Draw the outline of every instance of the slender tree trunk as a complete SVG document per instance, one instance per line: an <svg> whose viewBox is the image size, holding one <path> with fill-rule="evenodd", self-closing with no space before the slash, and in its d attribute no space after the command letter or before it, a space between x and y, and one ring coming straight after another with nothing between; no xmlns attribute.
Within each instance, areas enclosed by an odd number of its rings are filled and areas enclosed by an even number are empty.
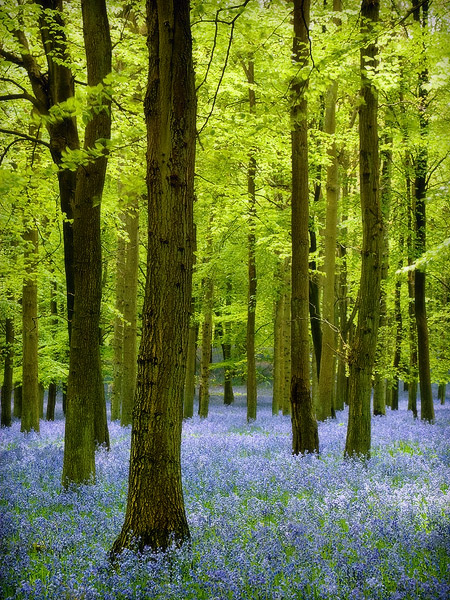
<svg viewBox="0 0 450 600"><path fill-rule="evenodd" d="M395 285L394 309L395 329L395 347L393 365L394 378L391 383L390 395L388 405L392 407L394 405L398 407L399 393L399 369L401 357L401 347L403 331L401 304L401 280L397 278ZM402 260L399 263L399 269L402 269Z"/></svg>
<svg viewBox="0 0 450 600"><path fill-rule="evenodd" d="M416 258L420 257L426 250L426 203L428 160L427 144L426 140L429 129L429 117L427 113L428 103L428 92L427 87L429 80L428 71L425 63L419 75L419 116L420 144L415 162L415 178L414 185L415 207L415 242ZM425 267L415 269L415 316L417 328L419 377L421 406L421 419L431 422L435 419L431 385L428 328L426 306L426 278ZM428 0L421 2L413 0L414 11L413 15L415 21L419 22L424 33L427 28L428 12ZM422 9L422 18L420 13Z"/></svg>
<svg viewBox="0 0 450 600"><path fill-rule="evenodd" d="M333 138L328 149L328 156L330 163L327 169L327 183L326 187L327 197L324 259L323 308L322 349L319 377L317 412L318 419L324 420L334 415L335 369L336 340L335 325L335 267L337 232L337 219L339 190L338 177L338 165L335 140ZM335 132L335 113L338 84L335 80L327 90L324 131L334 138Z"/></svg>
<svg viewBox="0 0 450 600"><path fill-rule="evenodd" d="M54 421L55 417L56 397L57 393L57 389L56 382L52 381L49 385L47 402L46 419L48 421ZM58 313L56 300L57 284L54 280L51 287L50 308L50 312L52 316L52 330L55 334L57 329L58 323L58 319L57 317Z"/></svg>
<svg viewBox="0 0 450 600"><path fill-rule="evenodd" d="M106 155L78 168L73 214L75 297L72 325L68 384L63 473L62 478L64 485L93 481L95 477L95 442L109 445L99 341L100 311L102 284L101 268L100 209L107 162ZM106 8L104 0L92 3L87 0L82 0L83 28L89 86L99 86L111 70L111 44ZM107 96L101 100L103 106L92 117L86 126L85 135L85 149L94 147L98 139L109 139L111 126L110 101Z"/></svg>
<svg viewBox="0 0 450 600"><path fill-rule="evenodd" d="M38 312L37 279L36 271L38 260L38 231L34 226L25 231L23 238L26 244L25 257L26 273L22 290L22 327L23 347L22 370L22 399L21 432L39 431L39 391L38 368Z"/></svg>
<svg viewBox="0 0 450 600"><path fill-rule="evenodd" d="M111 420L120 420L122 407L123 356L124 316L124 301L126 249L126 241L123 232L119 231L117 239L116 278L115 301L115 308L116 312L114 320L113 340L112 344L113 350L113 372L111 402ZM123 211L120 216L124 229L125 227L125 219Z"/></svg>
<svg viewBox="0 0 450 600"><path fill-rule="evenodd" d="M284 282L283 271L284 265L283 261L279 258L274 278L277 283L276 295L276 299L274 303L274 340L273 377L272 414L277 415L283 404L282 398L283 390L283 383L282 379L283 369L283 330L284 308Z"/></svg>
<svg viewBox="0 0 450 600"><path fill-rule="evenodd" d="M291 225L292 247L292 287L291 310L291 384L290 388L292 431L292 445L293 455L319 451L318 430L314 412L310 389L309 320L309 241L308 231L309 211L308 188L308 158L307 91L308 79L300 81L295 79L292 85L293 104L291 109L292 129L291 137L292 151L292 210ZM308 36L309 30L310 0L294 0L294 10L293 15L294 27L293 58L300 68L305 68L308 62L309 44Z"/></svg>
<svg viewBox="0 0 450 600"><path fill-rule="evenodd" d="M348 330L347 323L348 301L347 268L347 254L346 247L342 242L338 244L338 251L340 260L339 283L338 287L339 291L339 326L338 359L337 379L336 388L336 410L343 410L345 405L348 404L348 388L347 365L347 352ZM345 240L346 231L345 222L347 218L343 212L341 219L341 232ZM343 188L343 198L347 198L348 194L348 190L347 177L345 177Z"/></svg>
<svg viewBox="0 0 450 600"><path fill-rule="evenodd" d="M8 316L5 320L5 337L4 360L4 364L3 381L1 389L1 427L7 427L11 426L12 419L11 408L11 399L13 388L14 353L15 335L14 324L14 320L12 316Z"/></svg>
<svg viewBox="0 0 450 600"><path fill-rule="evenodd" d="M174 541L180 544L190 537L183 501L180 455L186 354L191 304L194 237L193 214L193 188L195 153L195 90L188 0L147 0L149 64L148 86L144 106L147 129L148 239L147 276L143 312L143 328L139 353L137 387L133 417L128 498L124 526L111 551L113 557L125 547L136 542L140 548L148 546L153 550L164 550Z"/></svg>
<svg viewBox="0 0 450 600"><path fill-rule="evenodd" d="M209 411L209 402L210 396L209 392L210 376L210 365L212 354L213 324L213 296L214 292L213 269L211 261L213 253L212 231L213 215L211 214L208 225L206 236L206 251L207 273L203 281L203 292L202 313L203 317L201 343L200 381L199 390L199 400L198 413L201 418L207 418Z"/></svg>
<svg viewBox="0 0 450 600"><path fill-rule="evenodd" d="M256 309L257 279L255 250L256 246L256 192L255 185L256 169L255 148L251 148L247 172L248 216L248 292L246 346L247 364L247 422L255 421L257 414L257 389L255 343ZM249 86L249 110L252 115L255 111L256 103L255 91L253 87L255 83L254 74L254 63L251 58L248 63L243 65Z"/></svg>
<svg viewBox="0 0 450 600"><path fill-rule="evenodd" d="M17 382L14 385L13 409L13 416L20 419L22 412L22 384Z"/></svg>
<svg viewBox="0 0 450 600"><path fill-rule="evenodd" d="M286 263L285 284L286 290L284 295L283 304L284 309L282 331L282 350L283 354L282 371L283 380L282 389L282 414L286 416L291 414L291 371L292 367L291 352L291 342L292 344L291 333L292 329L291 325L292 321L291 316L291 303L290 282L289 263Z"/></svg>
<svg viewBox="0 0 450 600"><path fill-rule="evenodd" d="M232 346L229 337L229 324L224 321L222 325L223 333L222 349L223 355L223 359L225 363L224 370L224 404L229 405L233 404L234 400L234 396L232 380L233 376L233 369L230 363L232 358ZM226 284L226 295L225 302L227 307L231 306L231 297L232 285L229 277L227 277Z"/></svg>
<svg viewBox="0 0 450 600"><path fill-rule="evenodd" d="M441 405L445 405L446 391L446 383L439 383L438 390L438 401L439 399Z"/></svg>
<svg viewBox="0 0 450 600"><path fill-rule="evenodd" d="M212 307L214 286L211 271L207 276L204 282L204 291L203 322L202 327L201 350L200 378L199 395L199 404L198 413L201 418L207 418L209 411L209 400L210 366L213 328Z"/></svg>
<svg viewBox="0 0 450 600"><path fill-rule="evenodd" d="M124 327L123 338L122 396L121 425L130 425L132 420L132 410L134 402L137 370L137 301L139 254L139 197L135 195L127 206L125 216L125 225L127 236L126 250L123 304Z"/></svg>
<svg viewBox="0 0 450 600"><path fill-rule="evenodd" d="M196 364L197 336L198 338L198 325L195 321L193 316L195 312L195 300L192 298L191 307L191 318L189 328L186 361L186 371L184 392L183 413L183 418L192 418L194 410L195 386Z"/></svg>
<svg viewBox="0 0 450 600"><path fill-rule="evenodd" d="M379 329L380 334L378 338L376 362L377 362L374 379L373 408L374 415L386 415L386 399L388 388L386 378L377 371L382 370L384 366L388 361L388 356L389 346L386 339L387 317L387 305L385 283L388 277L389 267L389 247L388 228L386 224L390 222L391 188L392 152L393 141L389 130L390 126L390 122L387 118L385 126L387 130L384 141L384 148L381 153L382 163L380 186L381 209L383 217L384 229L382 256L381 279L380 306Z"/></svg>
<svg viewBox="0 0 450 600"><path fill-rule="evenodd" d="M358 300L359 306L358 322L349 357L350 382L349 387L349 416L345 452L345 456L370 456L371 436L371 380L375 357L379 321L383 234L383 228L379 188L379 156L378 152L377 99L376 90L366 72L367 65L371 68L376 67L377 46L373 42L361 48L361 104L359 109L360 169L360 191L363 233L360 287ZM379 0L362 0L361 11L361 32L365 38L373 35L373 28L379 17Z"/></svg>

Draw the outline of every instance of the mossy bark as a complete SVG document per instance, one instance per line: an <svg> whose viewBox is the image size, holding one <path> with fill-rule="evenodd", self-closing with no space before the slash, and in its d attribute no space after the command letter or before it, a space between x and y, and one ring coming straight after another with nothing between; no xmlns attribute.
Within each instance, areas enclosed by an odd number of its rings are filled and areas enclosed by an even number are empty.
<svg viewBox="0 0 450 600"><path fill-rule="evenodd" d="M99 341L100 308L102 289L102 270L100 220L100 209L107 162L106 154L78 168L73 213L75 296L71 335L65 435L64 458L62 481L64 486L93 481L95 477L95 443L109 445ZM82 0L83 28L89 86L100 85L111 70L111 43L105 2L101 0L94 3ZM93 148L98 139L108 139L110 135L111 121L109 96L106 90L103 97L95 99L100 105L87 124L85 131L85 149Z"/></svg>
<svg viewBox="0 0 450 600"><path fill-rule="evenodd" d="M132 427L128 497L124 525L110 552L114 558L125 546L136 545L164 551L172 542L180 544L190 538L183 500L180 455L187 342L191 304L194 233L193 218L196 104L188 0L147 0L149 67L148 84L144 107L147 130L148 242L147 273L143 312L142 334L138 358L138 375Z"/></svg>
<svg viewBox="0 0 450 600"><path fill-rule="evenodd" d="M363 231L360 284L358 300L359 306L358 321L349 356L349 413L345 452L345 456L354 456L369 457L371 444L371 412L370 408L372 380L379 321L383 236L383 224L380 201L378 135L377 117L378 111L377 92L366 72L368 66L372 69L376 64L377 47L375 43L371 42L361 48L360 56L361 74L361 103L359 111L359 123L360 195ZM379 0L362 0L361 9L361 34L367 39L373 37L373 28L379 17Z"/></svg>

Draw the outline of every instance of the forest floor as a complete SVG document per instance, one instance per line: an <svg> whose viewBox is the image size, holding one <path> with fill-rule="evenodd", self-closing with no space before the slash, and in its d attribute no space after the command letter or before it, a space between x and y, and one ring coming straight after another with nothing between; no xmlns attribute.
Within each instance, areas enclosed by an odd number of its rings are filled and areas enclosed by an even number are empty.
<svg viewBox="0 0 450 600"><path fill-rule="evenodd" d="M162 599L257 600L294 599L447 600L450 595L450 401L443 406L436 403L436 423L432 425L413 419L406 409L406 398L402 395L398 412L388 409L386 416L372 418L372 456L369 461L343 460L348 410L338 412L336 419L319 424L320 456L292 457L290 417L272 417L270 390L260 389L257 421L246 424L245 389L237 388L234 406L224 406L219 386L212 391L209 418L201 420L196 416L183 424L182 463L186 510L192 537L192 546L155 556L125 552L117 569L108 564L107 554L122 525L126 503L130 429L110 423L111 451L97 451L97 483L64 493L61 488L64 425L61 415L52 423L41 421L41 434L21 434L19 422L0 432L0 598L18 599L112 600L157 598Z"/></svg>

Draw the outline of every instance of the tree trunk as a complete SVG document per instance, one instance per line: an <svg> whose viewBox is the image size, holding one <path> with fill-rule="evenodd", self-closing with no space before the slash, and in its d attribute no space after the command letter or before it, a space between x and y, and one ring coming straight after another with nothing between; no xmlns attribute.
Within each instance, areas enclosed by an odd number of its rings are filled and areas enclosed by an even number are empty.
<svg viewBox="0 0 450 600"><path fill-rule="evenodd" d="M16 418L21 418L22 410L22 385L17 382L16 382L14 386L13 410L13 416Z"/></svg>
<svg viewBox="0 0 450 600"><path fill-rule="evenodd" d="M34 92L38 98L44 98L43 106L39 109L42 113L46 113L48 108L74 97L74 78L71 70L67 65L70 61L69 57L62 13L63 9L63 0L38 0L44 10L39 17L39 27L48 67L48 86L30 76ZM58 179L61 210L64 216L63 227L64 259L66 282L66 296L69 339L71 335L71 327L73 312L75 290L74 285L74 257L72 219L73 215L72 208L74 200L76 183L76 171L62 168L58 170ZM68 116L57 121L49 120L47 126L50 139L50 150L53 161L56 165L61 166L63 153L66 149L74 150L79 148L79 140L75 117Z"/></svg>
<svg viewBox="0 0 450 600"><path fill-rule="evenodd" d="M111 401L111 420L120 420L122 407L123 356L124 316L124 301L126 249L126 241L122 231L118 231L117 240L116 275L115 302L115 312L114 325L112 346L113 350L113 371ZM120 218L124 229L125 227L125 217L122 211Z"/></svg>
<svg viewBox="0 0 450 600"><path fill-rule="evenodd" d="M195 300L192 298L191 307L191 318L189 326L188 341L186 357L186 371L184 392L183 413L183 418L192 418L194 410L195 386L196 364L197 336L198 338L198 325L195 321L193 316L195 312Z"/></svg>
<svg viewBox="0 0 450 600"><path fill-rule="evenodd" d="M383 229L379 188L379 166L377 116L377 97L376 90L366 72L367 65L371 68L376 67L377 46L373 42L361 48L361 104L359 109L360 171L360 194L363 232L361 274L358 302L359 306L358 321L349 356L349 416L345 452L346 456L370 457L371 433L371 380L375 357L379 321L383 234ZM373 35L373 28L379 17L379 0L362 0L361 11L361 32L365 39Z"/></svg>
<svg viewBox="0 0 450 600"><path fill-rule="evenodd" d="M124 284L123 305L124 326L123 337L122 393L121 394L122 402L121 425L131 425L135 392L137 368L137 300L139 253L139 197L135 194L126 208L125 219L125 226L127 235Z"/></svg>
<svg viewBox="0 0 450 600"><path fill-rule="evenodd" d="M204 294L203 317L201 345L200 383L199 388L199 404L198 413L201 418L207 418L209 410L209 390L210 368L212 341L213 325L212 312L213 290L213 282L211 269L204 282ZM212 252L211 245L208 254Z"/></svg>
<svg viewBox="0 0 450 600"><path fill-rule="evenodd" d="M338 251L341 262L339 277L339 331L340 329L338 348L338 362L336 392L336 410L343 410L345 405L348 404L348 388L347 365L347 349L348 333L347 320L348 304L347 265L347 254L346 247L343 243L339 243L338 247ZM341 218L341 231L344 238L346 233L345 221L348 219L344 213ZM343 187L343 198L348 197L348 187L346 176Z"/></svg>
<svg viewBox="0 0 450 600"><path fill-rule="evenodd" d="M284 374L283 363L283 330L284 308L284 262L279 258L274 278L277 283L276 295L276 299L274 303L274 316L273 369L272 377L273 383L272 406L272 414L276 416L283 405L283 380Z"/></svg>
<svg viewBox="0 0 450 600"><path fill-rule="evenodd" d="M100 310L102 287L101 267L100 209L107 162L105 147L104 155L78 168L73 213L75 296L71 337L66 419L63 476L63 485L93 481L95 477L95 442L109 446L105 401L100 356L99 338ZM111 70L111 44L106 8L104 0L93 3L86 0L82 0L83 28L89 86L99 86ZM104 98L92 100L101 103L101 108L95 112L85 127L85 149L92 149L99 139L109 139L111 123L109 95L107 91Z"/></svg>
<svg viewBox="0 0 450 600"><path fill-rule="evenodd" d="M222 324L223 336L222 346L223 358L225 363L224 370L224 404L229 405L233 404L234 400L234 396L232 380L233 376L233 369L231 365L232 353L232 346L229 337L229 324L225 322ZM231 297L232 285L229 277L227 277L226 284L226 297L225 302L227 307L231 306Z"/></svg>
<svg viewBox="0 0 450 600"><path fill-rule="evenodd" d="M255 186L256 168L255 149L251 148L247 172L248 217L248 292L246 345L247 363L247 422L255 421L257 414L257 389L255 343L256 305L257 284L256 257L255 253L256 245L256 191ZM250 59L247 65L243 65L249 85L249 110L252 115L255 111L256 97L254 87L254 62Z"/></svg>
<svg viewBox="0 0 450 600"><path fill-rule="evenodd" d="M326 197L327 195L326 214L324 262L323 304L322 351L320 364L317 409L317 416L319 420L325 420L330 417L334 416L335 370L336 339L335 324L335 267L337 232L337 214L339 193L338 174L338 163L334 136L336 127L335 116L338 82L334 81L330 86L327 92L324 127L324 132L331 136L332 140L328 150L328 156L330 163L327 169Z"/></svg>
<svg viewBox="0 0 450 600"><path fill-rule="evenodd" d="M428 92L427 87L429 80L427 66L423 64L419 77L419 119L420 143L415 162L415 178L414 185L415 207L415 242L416 258L420 257L426 250L426 203L428 160L428 155L426 143L429 127L429 117L427 113L428 103ZM426 301L426 278L425 267L415 269L415 315L417 330L419 378L421 406L421 419L433 423L435 418L431 385L428 326L427 322ZM427 28L428 12L428 0L421 2L413 0L414 12L413 11L414 20L420 23L424 34ZM423 41L423 53L425 53L425 45ZM420 13L422 7L422 18Z"/></svg>
<svg viewBox="0 0 450 600"><path fill-rule="evenodd" d="M289 263L286 263L285 284L286 290L284 294L283 303L284 310L283 314L282 333L282 351L283 355L282 366L282 375L283 379L282 388L282 414L286 416L291 414L291 368L292 364L291 355L291 296L289 286L290 280Z"/></svg>
<svg viewBox="0 0 450 600"><path fill-rule="evenodd" d="M22 325L23 347L22 370L22 399L21 432L39 431L39 392L38 369L38 312L37 279L36 271L38 260L38 232L36 228L30 228L22 235L26 244L25 255L25 265L26 273L22 290Z"/></svg>
<svg viewBox="0 0 450 600"><path fill-rule="evenodd" d="M123 528L112 549L113 558L124 547L137 543L140 548L149 547L153 550L165 550L173 541L180 544L190 536L184 508L181 475L180 453L186 354L191 302L194 237L193 216L193 188L195 153L195 90L188 0L147 0L149 67L148 86L144 106L147 129L148 241L147 274L143 314L143 328L139 353L137 387L133 417L127 509Z"/></svg>
<svg viewBox="0 0 450 600"><path fill-rule="evenodd" d="M15 334L13 317L6 317L5 322L5 337L4 360L4 372L3 381L1 389L1 427L7 427L11 426L12 418L11 403L11 399L13 388L14 353Z"/></svg>
<svg viewBox="0 0 450 600"><path fill-rule="evenodd" d="M394 311L395 327L395 347L393 365L394 378L391 383L389 402L387 398L387 403L390 407L395 406L398 408L399 392L399 369L401 357L401 347L403 331L401 304L401 280L397 279L395 286ZM402 260L399 263L399 269L402 269Z"/></svg>
<svg viewBox="0 0 450 600"><path fill-rule="evenodd" d="M439 399L441 405L445 405L446 391L446 383L439 383L438 390L438 401Z"/></svg>
<svg viewBox="0 0 450 600"><path fill-rule="evenodd" d="M382 256L380 303L379 332L382 334L378 336L376 363L378 363L374 377L373 406L373 411L374 415L386 415L386 399L388 387L386 378L377 371L382 370L388 362L388 353L390 345L387 342L386 336L387 322L387 310L386 291L383 286L388 277L389 267L389 247L388 228L386 224L390 222L390 209L392 192L391 187L392 153L392 146L393 142L390 130L390 123L387 118L385 126L387 130L384 141L384 148L381 153L382 163L380 186L381 209L383 217L384 229Z"/></svg>
<svg viewBox="0 0 450 600"><path fill-rule="evenodd" d="M52 381L49 385L47 402L46 419L48 421L54 421L55 417L56 397L57 391L56 382ZM51 287L50 310L52 317L52 329L55 334L57 329L58 323L58 319L57 317L58 313L56 300L57 284L54 280Z"/></svg>
<svg viewBox="0 0 450 600"><path fill-rule="evenodd" d="M291 137L292 151L292 210L291 225L292 247L292 287L291 310L291 382L290 389L292 432L292 454L301 454L319 451L318 429L314 413L310 389L310 367L309 344L309 240L308 231L309 211L308 188L308 152L307 93L308 80L293 80L292 87L293 102L291 111L292 127ZM304 68L308 65L309 42L308 38L309 30L310 0L294 0L293 20L294 24L293 58L300 68Z"/></svg>

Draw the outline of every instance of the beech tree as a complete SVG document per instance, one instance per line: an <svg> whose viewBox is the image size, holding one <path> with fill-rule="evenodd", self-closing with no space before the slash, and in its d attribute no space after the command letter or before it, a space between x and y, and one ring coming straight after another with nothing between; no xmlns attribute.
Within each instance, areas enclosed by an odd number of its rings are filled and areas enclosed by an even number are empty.
<svg viewBox="0 0 450 600"><path fill-rule="evenodd" d="M377 117L378 113L377 93L373 82L367 74L368 66L371 70L376 64L377 46L373 41L374 25L379 19L379 0L362 0L361 9L361 31L365 43L360 51L361 81L361 104L359 110L359 138L360 142L359 159L361 212L362 218L363 232L360 287L358 297L358 321L349 356L349 416L345 452L345 456L369 456L371 439L371 413L370 409L371 381L377 340L380 306L381 269L383 238L383 226L380 201L379 178L378 129Z"/></svg>
<svg viewBox="0 0 450 600"><path fill-rule="evenodd" d="M86 153L97 151L101 156L91 157L88 163L78 166L73 212L74 270L75 295L70 346L70 359L68 384L63 473L62 477L64 485L89 481L95 477L95 441L109 445L99 343L100 307L102 290L100 220L101 199L104 185L107 162L106 140L110 137L111 120L109 92L105 86L105 80L111 71L111 42L105 1L91 2L83 0L81 5L83 18L83 32L87 65L88 86L99 86L101 93L100 101L86 126L84 145Z"/></svg>
<svg viewBox="0 0 450 600"><path fill-rule="evenodd" d="M154 550L165 549L173 541L181 543L190 537L184 506L181 478L180 453L186 354L191 302L194 237L193 214L193 182L195 155L196 106L189 8L189 0L146 0L149 56L148 85L144 105L144 111L147 129L148 241L147 276L143 312L142 335L138 359L138 374L133 418L128 497L124 525L112 548L112 557L135 541L141 548L147 546Z"/></svg>
<svg viewBox="0 0 450 600"><path fill-rule="evenodd" d="M319 443L317 423L314 415L310 389L309 360L309 296L308 292L309 252L308 219L309 212L307 95L308 78L300 71L302 78L299 74L292 84L293 103L292 108L292 217L291 226L292 248L291 351L291 394L293 445L293 454L319 451ZM307 65L309 52L308 35L310 8L310 0L295 0L293 16L294 28L293 57L301 69Z"/></svg>

